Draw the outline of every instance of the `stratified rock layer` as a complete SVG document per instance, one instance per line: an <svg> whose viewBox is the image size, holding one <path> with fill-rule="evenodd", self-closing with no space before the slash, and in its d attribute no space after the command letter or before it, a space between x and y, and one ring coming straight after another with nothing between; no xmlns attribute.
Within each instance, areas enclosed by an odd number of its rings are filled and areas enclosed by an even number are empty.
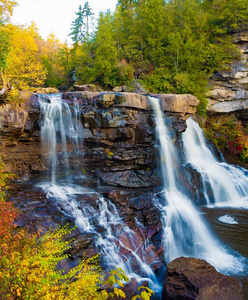
<svg viewBox="0 0 248 300"><path fill-rule="evenodd" d="M241 59L233 62L230 66L230 68L225 70L216 72L212 78L212 82L213 86L210 91L208 96L209 100L208 113L224 113L237 112L241 110L248 110L248 87L247 89L248 78L248 30L240 33L233 35L233 42L237 47L241 54Z"/></svg>
<svg viewBox="0 0 248 300"><path fill-rule="evenodd" d="M63 100L73 108L74 100L78 102L80 108L83 130L84 146L81 150L83 159L77 167L99 179L101 183L109 185L130 188L151 187L160 185L160 180L157 164L155 145L155 128L152 111L148 97L140 94L106 92L82 91L80 92L72 92L63 94ZM41 160L43 156L39 133L42 116L38 101L38 95L33 95L23 110L12 109L9 105L1 106L0 113L0 140L1 154L6 165L6 170L17 174L23 178L28 178L36 172L45 170ZM190 115L195 113L199 100L191 95L153 95L160 99L162 109L165 111L168 121L175 135L186 129L185 121ZM68 145L68 152L73 151ZM41 96L47 98L46 94Z"/></svg>
<svg viewBox="0 0 248 300"><path fill-rule="evenodd" d="M191 299L200 300L244 300L242 285L238 280L229 276L226 276L216 271L216 269L208 263L206 261L194 258L190 258L180 257L169 263L167 267L166 276L164 284L163 299L174 300L193 300Z"/></svg>
<svg viewBox="0 0 248 300"><path fill-rule="evenodd" d="M40 116L40 112L27 104L26 109L14 109L8 104L0 106L0 148L1 150L0 155L5 163L5 170L16 174L23 179L28 179L30 175L45 169L41 160L41 149L39 129L37 125L37 120Z"/></svg>

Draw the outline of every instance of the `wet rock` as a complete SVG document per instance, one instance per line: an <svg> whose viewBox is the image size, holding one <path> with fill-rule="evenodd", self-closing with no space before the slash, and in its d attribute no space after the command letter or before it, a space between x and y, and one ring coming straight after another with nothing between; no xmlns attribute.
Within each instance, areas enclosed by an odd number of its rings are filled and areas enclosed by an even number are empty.
<svg viewBox="0 0 248 300"><path fill-rule="evenodd" d="M159 185L159 180L156 173L155 175L152 171L153 170L142 170L142 172L138 171L134 171L112 172L103 172L105 173L100 172L97 174L102 181L106 184L110 185L126 187L132 188L147 187L151 187Z"/></svg>
<svg viewBox="0 0 248 300"><path fill-rule="evenodd" d="M93 205L97 202L99 198L99 194L95 193L89 191L89 193L83 194L78 195L77 197L77 201L83 202L87 204L89 203Z"/></svg>
<svg viewBox="0 0 248 300"><path fill-rule="evenodd" d="M156 185L157 180L155 175L157 166L155 164L156 159L154 147L155 141L155 132L151 114L151 108L148 97L139 94L120 92L96 92L83 90L83 91L64 93L62 97L71 108L76 100L81 110L80 120L83 128L84 145L82 152L83 169L88 173L101 172L112 172L112 177L102 181L117 186L139 187ZM27 102L25 109L18 111L13 109L9 106L2 106L0 110L0 133L0 146L3 152L2 156L6 166L6 170L17 174L26 180L45 171L41 144L40 130L42 115L39 105L39 97L43 97L45 101L49 101L49 96L33 94ZM187 95L156 95L161 99L161 103L165 110L172 111L174 126L177 132L185 131L185 116L193 112L192 108L197 102L193 96ZM74 155L74 146L72 142L68 147L70 161ZM119 178L119 175L114 172L130 171L129 175L124 176L123 180ZM89 179L87 186L96 186L99 182ZM62 167L63 155L58 161ZM147 176L151 176L151 183L148 182ZM185 109L177 109L180 104ZM78 170L82 162L78 160ZM188 103L190 108L186 114ZM130 175L130 181L126 177ZM104 177L99 174L100 178ZM116 177L117 181L113 182Z"/></svg>
<svg viewBox="0 0 248 300"><path fill-rule="evenodd" d="M68 250L71 255L75 257L76 256L82 256L83 254L86 250L87 249L94 245L95 234L91 233L81 233L75 236L71 236L73 237L71 238L75 240L71 243L72 248Z"/></svg>
<svg viewBox="0 0 248 300"><path fill-rule="evenodd" d="M194 299L199 300L244 300L242 285L238 280L217 272L215 268L205 261L201 259L180 257L174 260L167 265L166 278L164 284L163 299L186 300L190 300Z"/></svg>
<svg viewBox="0 0 248 300"><path fill-rule="evenodd" d="M80 263L81 259L79 258L74 259L70 258L65 258L67 259L64 259L60 261L59 262L57 266L58 270L64 272L64 273L68 273L71 269L75 267Z"/></svg>

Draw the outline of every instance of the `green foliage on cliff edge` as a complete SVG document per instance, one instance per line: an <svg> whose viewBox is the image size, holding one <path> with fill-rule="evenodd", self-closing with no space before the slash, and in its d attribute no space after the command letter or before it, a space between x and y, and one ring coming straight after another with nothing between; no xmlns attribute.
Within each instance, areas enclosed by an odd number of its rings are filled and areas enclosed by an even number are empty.
<svg viewBox="0 0 248 300"><path fill-rule="evenodd" d="M230 34L239 29L247 28L248 22L247 0L207 0L203 1L191 0L170 0L166 1L158 0L133 1L119 0L115 13L101 13L96 32L82 42L78 41L76 46L78 54L74 62L74 68L77 79L84 83L96 82L106 88L127 84L138 78L149 91L163 93L192 93L201 100L199 111L204 114L206 107L206 99L205 95L208 88L208 80L214 71L222 69L233 60L237 58L237 50L232 43Z"/></svg>
<svg viewBox="0 0 248 300"><path fill-rule="evenodd" d="M202 125L204 127L205 135L209 140L211 140L224 156L229 163L236 164L240 165L248 169L248 127L244 127L240 121L237 121L237 119L231 116L227 117L224 121L225 122L215 123L214 119L210 119L206 124Z"/></svg>
<svg viewBox="0 0 248 300"><path fill-rule="evenodd" d="M76 20L72 22L72 35L75 43L73 47L60 43L53 34L44 41L39 35L38 30L34 24L28 27L22 26L15 26L8 21L16 2L11 0L0 0L5 18L0 19L0 70L15 87L21 90L34 86L51 85L68 87L67 83L72 82L72 77L82 84L94 83L101 86L105 89L111 89L115 86L132 86L135 80L139 80L148 91L163 93L192 93L200 99L199 113L205 114L206 107L206 93L208 89L209 79L213 72L227 67L232 60L237 58L237 50L231 41L231 34L248 28L248 17L247 0L166 0L119 0L114 12L100 13L94 32L89 29L90 6L87 14L82 14L80 29L74 26L80 12L76 13ZM82 35L76 35L78 29Z"/></svg>

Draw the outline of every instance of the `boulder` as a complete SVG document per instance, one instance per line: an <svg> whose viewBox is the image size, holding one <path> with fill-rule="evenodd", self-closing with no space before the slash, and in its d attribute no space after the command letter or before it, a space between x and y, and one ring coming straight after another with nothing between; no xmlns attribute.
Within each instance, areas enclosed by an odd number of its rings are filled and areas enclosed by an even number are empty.
<svg viewBox="0 0 248 300"><path fill-rule="evenodd" d="M190 300L194 299L199 300L244 300L244 297L242 285L237 279L219 273L215 268L205 261L195 258L179 257L168 264L163 289L163 299L174 300Z"/></svg>

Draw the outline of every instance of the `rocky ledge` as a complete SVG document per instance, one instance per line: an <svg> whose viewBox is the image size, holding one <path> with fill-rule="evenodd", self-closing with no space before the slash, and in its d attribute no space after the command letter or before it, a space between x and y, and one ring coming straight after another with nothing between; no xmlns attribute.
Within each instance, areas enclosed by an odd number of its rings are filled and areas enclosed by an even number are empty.
<svg viewBox="0 0 248 300"><path fill-rule="evenodd" d="M78 167L97 178L104 184L122 187L135 188L156 186L160 184L156 159L155 142L155 127L151 107L147 96L138 94L83 91L66 93L62 94L63 100L73 107L75 100L80 108L80 119L82 124L84 145L81 150L83 158ZM44 171L42 147L40 141L40 125L42 117L38 99L42 97L49 100L47 95L33 95L22 110L15 110L8 105L0 106L0 141L1 155L6 165L6 170L14 173L23 179L27 179ZM190 115L195 113L199 100L191 95L150 95L158 98L175 135L185 130L186 126L185 121Z"/></svg>
<svg viewBox="0 0 248 300"><path fill-rule="evenodd" d="M247 86L248 82L248 31L244 31L233 35L233 42L237 47L240 53L240 59L235 61L231 63L228 69L216 72L212 77L211 83L212 87L210 91L208 96L209 100L208 112L212 114L215 113L226 113L243 111L248 109L248 90Z"/></svg>

